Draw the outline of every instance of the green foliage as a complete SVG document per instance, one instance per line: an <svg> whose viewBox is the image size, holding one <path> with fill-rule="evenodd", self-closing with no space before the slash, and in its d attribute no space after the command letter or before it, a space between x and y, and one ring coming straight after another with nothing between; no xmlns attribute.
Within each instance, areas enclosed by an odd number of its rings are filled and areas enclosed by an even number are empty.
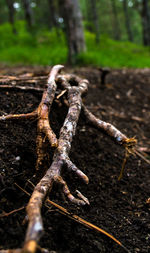
<svg viewBox="0 0 150 253"><path fill-rule="evenodd" d="M65 45L65 39L62 31L57 31L54 29L50 32L47 30L41 30L36 32L29 33L26 29L26 24L20 21L16 23L16 29L18 32L17 34L13 34L11 26L7 23L0 26L0 62L11 64L19 64L17 63L25 64L31 64L48 65L60 63L65 63L67 56L67 49Z"/></svg>
<svg viewBox="0 0 150 253"><path fill-rule="evenodd" d="M89 33L91 32L86 32L85 37L86 35L86 39L88 51L85 53L80 54L78 58L78 63L81 65L105 66L108 66L113 68L126 67L139 68L150 67L150 63L149 59L150 55L150 51L149 48L146 48L140 45L137 45L133 43L127 41L123 42L115 41L109 38L105 35L101 35L101 40L99 44L96 44L94 34Z"/></svg>
<svg viewBox="0 0 150 253"><path fill-rule="evenodd" d="M67 48L64 35L61 30L52 29L51 31L44 29L38 30L31 33L27 32L25 22L21 21L15 23L17 34L13 34L11 25L7 23L0 25L0 62L8 64L29 64L33 65L37 64L42 65L53 65L58 63L63 64L67 62ZM87 52L79 55L78 60L78 65L108 66L114 68L125 67L150 67L150 52L149 48L145 48L139 45L134 44L129 42L121 42L115 41L111 39L105 35L101 35L101 39L99 44L95 44L95 35L87 31L85 33L87 48Z"/></svg>

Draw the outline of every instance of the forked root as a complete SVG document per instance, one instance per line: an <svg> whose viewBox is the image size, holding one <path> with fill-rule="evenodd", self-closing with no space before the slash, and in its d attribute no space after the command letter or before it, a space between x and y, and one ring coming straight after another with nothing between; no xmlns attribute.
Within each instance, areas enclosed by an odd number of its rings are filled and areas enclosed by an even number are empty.
<svg viewBox="0 0 150 253"><path fill-rule="evenodd" d="M41 213L41 208L43 203L53 186L54 182L62 186L62 191L69 200L70 201L78 205L90 204L88 200L82 193L76 190L77 198L71 194L66 182L63 180L62 173L62 168L64 167L70 171L74 171L87 185L89 181L88 177L79 169L72 162L69 157L69 153L71 148L71 144L76 131L76 128L81 110L83 107L83 111L87 119L92 125L105 132L110 136L115 139L117 143L122 144L125 148L127 154L133 153L136 142L135 138L128 139L125 135L112 125L97 118L82 104L82 97L87 91L88 81L80 78L74 75L57 75L63 67L62 65L55 65L52 69L49 75L47 83L47 88L44 92L40 103L38 107L34 112L26 114L1 116L0 121L4 120L21 119L37 119L37 156L36 169L38 170L42 167L42 163L45 157L44 145L46 137L51 145L51 146L55 148L52 164L43 177L35 187L27 206L28 224L25 240L23 248L12 251L10 249L9 253L16 252L32 253L36 252L43 230L43 225ZM56 92L57 86L62 90L59 96L56 97L58 99L61 97L65 96L64 100L68 107L68 112L59 134L59 139L57 139L55 134L50 125L49 116L51 106L55 98Z"/></svg>
<svg viewBox="0 0 150 253"><path fill-rule="evenodd" d="M125 148L125 155L122 164L120 174L118 178L119 182L123 176L124 171L126 163L128 159L131 154L134 155L135 153L135 146L137 143L137 139L136 141L135 137L131 138L127 138L124 134L111 124L101 120L94 115L82 104L82 106L84 114L89 122L91 124L95 127L100 130L103 130L106 134L110 136L118 143L124 146Z"/></svg>
<svg viewBox="0 0 150 253"><path fill-rule="evenodd" d="M63 192L67 197L70 201L76 204L81 205L89 204L88 199L81 194L82 193L78 194L79 198L74 197L71 193L66 183L61 176L61 171L63 166L66 165L69 169L73 170L88 184L88 177L82 172L72 163L68 157L71 147L71 143L76 131L76 128L80 113L81 109L82 102L81 97L87 88L87 81L83 81L78 84L78 86L72 86L68 83L66 79L63 79L62 86L63 88L65 85L65 89L67 89L68 93L69 110L63 125L60 131L60 136L58 142L58 146L55 151L52 164L50 168L47 171L44 177L43 177L35 188L31 197L29 203L27 207L27 211L29 222L24 247L24 251L33 253L36 250L36 246L40 238L43 228L41 213L40 212L43 200L44 200L47 194L51 189L54 182L61 184Z"/></svg>

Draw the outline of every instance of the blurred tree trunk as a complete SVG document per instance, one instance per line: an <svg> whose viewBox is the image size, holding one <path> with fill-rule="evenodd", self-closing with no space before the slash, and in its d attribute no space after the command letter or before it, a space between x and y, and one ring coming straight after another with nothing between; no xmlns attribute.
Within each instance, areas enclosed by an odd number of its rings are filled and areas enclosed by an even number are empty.
<svg viewBox="0 0 150 253"><path fill-rule="evenodd" d="M148 3L148 0L142 0L142 8L141 15L142 19L143 35L143 43L145 46L149 46L150 44L150 11Z"/></svg>
<svg viewBox="0 0 150 253"><path fill-rule="evenodd" d="M16 31L14 21L15 8L14 7L14 1L12 0L6 0L6 3L8 7L9 15L9 21L12 26L13 33L16 34Z"/></svg>
<svg viewBox="0 0 150 253"><path fill-rule="evenodd" d="M25 17L28 27L29 30L31 30L31 27L32 29L34 23L32 9L30 4L30 0L21 0L23 1L23 5L25 13Z"/></svg>
<svg viewBox="0 0 150 253"><path fill-rule="evenodd" d="M100 36L99 21L97 9L97 0L88 0L89 2L90 11L89 11L91 14L92 21L94 25L94 30L96 37L96 41L98 44L100 40Z"/></svg>
<svg viewBox="0 0 150 253"><path fill-rule="evenodd" d="M77 59L78 54L86 50L85 42L84 37L82 21L82 16L78 0L59 0L59 4L60 6L63 19L64 19L65 29L67 40L69 52L68 53L68 62L71 64L75 64Z"/></svg>
<svg viewBox="0 0 150 253"><path fill-rule="evenodd" d="M121 39L121 33L119 23L117 10L116 5L116 1L115 0L111 0L113 15L113 21L114 19L113 23L114 37L114 39L119 40Z"/></svg>
<svg viewBox="0 0 150 253"><path fill-rule="evenodd" d="M128 1L127 0L123 0L123 7L125 19L125 23L128 36L128 40L131 41L133 41L133 37L131 28L130 19L128 11Z"/></svg>
<svg viewBox="0 0 150 253"><path fill-rule="evenodd" d="M56 4L56 0L48 0L49 7L50 13L50 26L53 27L58 27L58 23L56 15L57 15L56 7L55 2Z"/></svg>

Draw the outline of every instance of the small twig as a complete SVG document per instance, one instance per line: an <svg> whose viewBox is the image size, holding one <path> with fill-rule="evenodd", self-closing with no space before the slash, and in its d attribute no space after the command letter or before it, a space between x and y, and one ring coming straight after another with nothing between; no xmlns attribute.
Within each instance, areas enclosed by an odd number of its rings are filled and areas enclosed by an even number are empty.
<svg viewBox="0 0 150 253"><path fill-rule="evenodd" d="M136 149L135 150L135 154L145 161L146 163L150 164L150 160L149 160L146 158L145 158L143 154Z"/></svg>
<svg viewBox="0 0 150 253"><path fill-rule="evenodd" d="M58 99L65 94L67 90L63 90L56 98Z"/></svg>
<svg viewBox="0 0 150 253"><path fill-rule="evenodd" d="M30 83L28 82L32 83L34 82L46 80L47 76L45 75L41 76L37 76L29 75L30 76L19 75L18 77L16 76L0 75L0 84L9 83L9 82L12 83L12 82L21 83L19 82L23 83L27 82Z"/></svg>
<svg viewBox="0 0 150 253"><path fill-rule="evenodd" d="M12 214L22 210L26 207L24 206L22 207L21 207L17 209L11 211L7 213L5 212L1 214L0 213L0 218L7 217Z"/></svg>
<svg viewBox="0 0 150 253"><path fill-rule="evenodd" d="M0 85L0 89L7 90L18 91L29 92L33 91L31 92L39 92L37 93L42 92L45 90L42 88L37 87L23 86L19 86L5 85Z"/></svg>
<svg viewBox="0 0 150 253"><path fill-rule="evenodd" d="M16 183L13 184L16 186L27 195L30 196L32 195L29 193L24 189Z"/></svg>
<svg viewBox="0 0 150 253"><path fill-rule="evenodd" d="M109 233L95 225L83 219L76 215L71 213L61 206L52 201L48 199L46 201L57 208L61 214L65 215L71 219L72 219L81 224L87 227L96 231L97 232L99 232L105 235L114 241L119 245L127 252L129 253L128 249L119 241L113 236L109 234Z"/></svg>
<svg viewBox="0 0 150 253"><path fill-rule="evenodd" d="M38 117L37 111L32 111L34 112L23 114L12 114L0 116L0 121L13 120L17 120L30 119L34 119Z"/></svg>

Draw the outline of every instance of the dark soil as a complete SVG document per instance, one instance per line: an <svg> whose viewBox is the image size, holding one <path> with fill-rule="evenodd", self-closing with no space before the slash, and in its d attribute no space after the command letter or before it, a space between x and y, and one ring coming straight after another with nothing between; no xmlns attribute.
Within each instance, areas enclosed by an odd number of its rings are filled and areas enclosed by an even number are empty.
<svg viewBox="0 0 150 253"><path fill-rule="evenodd" d="M150 252L150 220L149 216L150 210L150 179L150 165L137 156L133 156L128 159L123 179L119 182L118 179L124 155L124 149L103 133L89 126L81 113L76 135L74 138L70 155L73 162L88 175L90 180L89 185L85 185L73 173L63 172L63 177L67 182L73 194L77 188L90 200L90 206L78 207L64 200L56 184L49 197L64 207L88 221L104 229L113 235L119 240L132 252L146 253ZM137 136L139 149L145 151L146 159L150 159L150 132L149 128L150 116L149 105L150 107L150 69L136 70L130 70L126 69L118 70L112 70L107 77L105 86L100 84L100 75L97 69L82 68L82 69L66 70L74 72L90 81L89 91L85 101L89 109L100 118L115 125L120 130L129 137ZM32 187L28 180L36 184L45 171L35 174L36 150L36 121L19 121L0 122L0 213L9 212L27 204L29 199L27 195L16 187L14 183L16 183L32 194ZM45 231L39 244L50 251L61 253L80 253L123 252L125 251L110 239L103 235L90 230L62 215L53 208L49 210L43 206L42 211ZM0 249L17 248L21 247L23 244L27 224L23 222L26 214L24 209L6 217L0 218ZM7 113L17 113L30 112L38 106L42 93L38 93L18 91L8 91L0 89L0 115ZM67 108L61 107L54 103L51 115L51 123L54 130L58 135L59 130L63 123ZM33 68L22 68L6 69L2 68L1 74L13 74L17 75L21 73L34 72L35 76L44 74L45 69ZM48 167L51 161L53 151L47 146L48 153L44 169Z"/></svg>

